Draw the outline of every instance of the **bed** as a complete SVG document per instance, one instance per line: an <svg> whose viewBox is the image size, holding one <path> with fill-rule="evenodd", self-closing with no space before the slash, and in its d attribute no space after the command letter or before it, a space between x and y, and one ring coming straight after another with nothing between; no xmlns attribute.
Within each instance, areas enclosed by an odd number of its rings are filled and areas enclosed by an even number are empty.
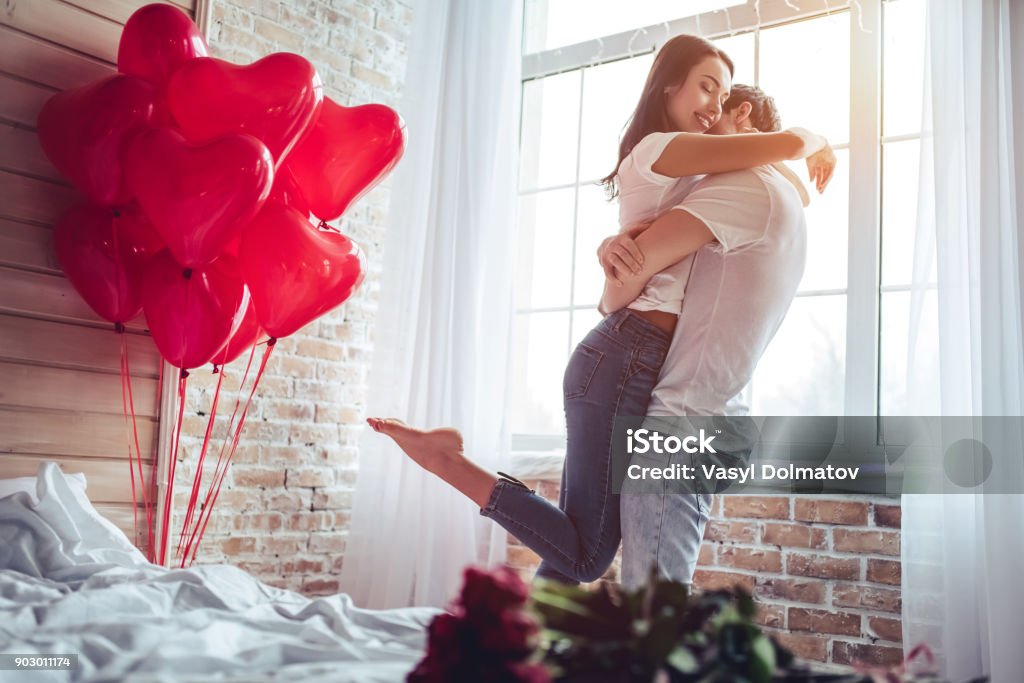
<svg viewBox="0 0 1024 683"><path fill-rule="evenodd" d="M424 652L426 624L440 611L432 607L374 611L357 608L345 593L315 599L264 584L240 569L227 565L209 565L172 570L151 564L117 527L97 513L86 494L86 481L82 475L67 476L53 462L44 462L36 477L0 480L0 654L79 654L77 669L57 671L0 670L0 682L106 681L247 681L300 680L310 683L402 681Z"/></svg>

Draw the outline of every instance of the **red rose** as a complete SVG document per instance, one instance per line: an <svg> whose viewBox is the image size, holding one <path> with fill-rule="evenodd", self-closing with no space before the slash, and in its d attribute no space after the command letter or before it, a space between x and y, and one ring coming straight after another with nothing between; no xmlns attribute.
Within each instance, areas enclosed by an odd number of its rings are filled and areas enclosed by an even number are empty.
<svg viewBox="0 0 1024 683"><path fill-rule="evenodd" d="M464 583L461 595L461 604L468 613L482 612L496 615L506 609L523 605L529 597L529 588L515 572L506 566L501 566L490 572L472 566L465 569L464 576Z"/></svg>
<svg viewBox="0 0 1024 683"><path fill-rule="evenodd" d="M426 655L407 677L408 683L446 683L450 681L471 681L475 683L550 683L550 678L542 665L531 665L522 661L533 651L533 639L540 627L521 609L528 599L529 588L512 569L502 566L490 572L470 566L464 571L464 582L459 601L452 607L452 613L440 613L429 623Z"/></svg>
<svg viewBox="0 0 1024 683"><path fill-rule="evenodd" d="M531 640L538 630L537 624L528 616L522 612L516 611L505 611L496 620L476 625L479 631L480 644L483 649L501 656L512 657L519 657L526 656L533 649Z"/></svg>
<svg viewBox="0 0 1024 683"><path fill-rule="evenodd" d="M426 657L418 663L414 670L407 675L406 683L445 683L450 680L447 669L437 662L429 657Z"/></svg>
<svg viewBox="0 0 1024 683"><path fill-rule="evenodd" d="M468 650L476 648L467 647L466 637L468 625L458 616L448 613L443 613L436 616L430 623L428 627L428 638L426 658L439 667L446 668L457 666L469 654Z"/></svg>
<svg viewBox="0 0 1024 683"><path fill-rule="evenodd" d="M516 683L550 683L551 679L548 670L541 664L512 663L508 666L509 670L515 677Z"/></svg>

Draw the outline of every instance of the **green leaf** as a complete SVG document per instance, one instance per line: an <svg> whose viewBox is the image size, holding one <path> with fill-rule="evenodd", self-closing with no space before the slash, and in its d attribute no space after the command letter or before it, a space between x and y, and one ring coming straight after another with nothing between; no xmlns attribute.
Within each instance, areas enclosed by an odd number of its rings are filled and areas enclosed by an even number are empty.
<svg viewBox="0 0 1024 683"><path fill-rule="evenodd" d="M750 673L755 683L767 683L774 675L776 668L775 650L770 640L761 633L756 633L752 638L751 643L752 659Z"/></svg>
<svg viewBox="0 0 1024 683"><path fill-rule="evenodd" d="M582 603L570 596L553 592L549 593L539 593L534 595L534 600L533 609L546 616L549 612L562 611L586 617L595 617L596 615Z"/></svg>
<svg viewBox="0 0 1024 683"><path fill-rule="evenodd" d="M744 619L753 620L757 612L757 608L752 597L744 592L740 592L738 599L738 612Z"/></svg>
<svg viewBox="0 0 1024 683"><path fill-rule="evenodd" d="M683 646L679 646L672 651L666 660L668 664L681 673L692 673L696 671L698 667L698 661L690 649Z"/></svg>
<svg viewBox="0 0 1024 683"><path fill-rule="evenodd" d="M785 669L791 666L795 659L794 653L784 646L773 636L768 636L772 646L777 667Z"/></svg>

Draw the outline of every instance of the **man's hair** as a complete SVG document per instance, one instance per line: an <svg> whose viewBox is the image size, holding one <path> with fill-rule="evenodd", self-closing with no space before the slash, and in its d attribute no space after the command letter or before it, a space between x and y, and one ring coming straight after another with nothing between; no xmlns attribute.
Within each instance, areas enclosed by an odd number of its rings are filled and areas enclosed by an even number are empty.
<svg viewBox="0 0 1024 683"><path fill-rule="evenodd" d="M781 120L773 98L767 95L759 87L741 84L733 84L730 95L723 107L723 112L729 112L735 109L743 102L749 102L752 108L749 118L751 125L763 132L775 132L781 129Z"/></svg>

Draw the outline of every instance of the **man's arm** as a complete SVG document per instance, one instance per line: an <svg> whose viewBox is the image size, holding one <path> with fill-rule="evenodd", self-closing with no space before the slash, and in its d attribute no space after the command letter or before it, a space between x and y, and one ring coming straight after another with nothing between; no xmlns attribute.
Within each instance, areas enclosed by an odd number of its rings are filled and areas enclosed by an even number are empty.
<svg viewBox="0 0 1024 683"><path fill-rule="evenodd" d="M638 297L651 277L655 274L695 252L703 246L714 241L715 237L703 222L685 210L673 209L660 216L650 227L636 236L635 241L644 257L638 271L620 270L617 275L623 286L618 286L615 280L606 275L604 291L598 310L605 315L623 308Z"/></svg>

